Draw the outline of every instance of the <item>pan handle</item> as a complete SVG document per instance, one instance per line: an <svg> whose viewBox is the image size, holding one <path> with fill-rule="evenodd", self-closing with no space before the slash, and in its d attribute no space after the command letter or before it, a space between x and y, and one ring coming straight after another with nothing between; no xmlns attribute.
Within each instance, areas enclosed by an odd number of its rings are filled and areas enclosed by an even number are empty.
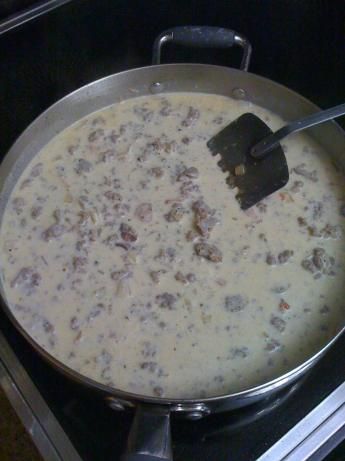
<svg viewBox="0 0 345 461"><path fill-rule="evenodd" d="M228 48L237 45L243 48L243 55L240 67L240 70L247 71L249 66L252 49L250 42L242 35L232 30L218 27L204 26L182 26L165 30L156 38L153 47L153 53L152 64L160 64L161 60L161 50L163 45L168 42L172 42L187 46L211 48Z"/></svg>
<svg viewBox="0 0 345 461"><path fill-rule="evenodd" d="M172 461L171 437L170 426L170 408L157 405L140 405L137 408L128 439L126 452L121 456L121 461Z"/></svg>

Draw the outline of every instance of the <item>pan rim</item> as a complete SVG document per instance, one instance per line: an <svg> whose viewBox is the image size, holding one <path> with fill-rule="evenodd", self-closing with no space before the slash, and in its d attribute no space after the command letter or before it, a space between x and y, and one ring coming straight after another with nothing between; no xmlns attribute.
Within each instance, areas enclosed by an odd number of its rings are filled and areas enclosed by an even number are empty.
<svg viewBox="0 0 345 461"><path fill-rule="evenodd" d="M158 397L133 393L103 384L76 371L63 363L42 347L28 332L20 323L6 301L6 297L3 288L1 287L2 308L14 326L30 345L39 355L55 369L72 380L115 398L143 403L164 405L168 406L181 405L212 404L229 399L234 400L247 399L264 394L270 390L280 389L284 385L299 377L304 372L308 370L339 338L345 331L345 323L333 337L325 343L323 347L303 362L281 375L267 382L234 393L217 395L204 398L180 398ZM272 80L250 72L245 72L235 68L206 64L184 63L169 64L171 63L129 69L103 77L88 83L67 94L52 104L33 120L25 129L15 141L5 155L0 166L1 171L5 162L11 159L11 155L35 126L39 120L46 118L48 114L59 108L65 101L74 97L95 85L99 85L104 81L121 76L123 77L130 73L136 73L146 71L150 69L174 68L214 70L221 72L226 72L249 75L288 93L292 96L307 104L310 108L316 111L321 109L305 97L285 86ZM338 131L339 135L343 135L345 143L345 133L335 120L330 122ZM6 178L0 185L0 195L6 184ZM172 91L162 91L159 95L174 92ZM199 88L194 92L206 93ZM131 98L120 98L119 102ZM134 92L132 98L139 97ZM57 132L51 139L58 134ZM13 164L9 169L12 170Z"/></svg>

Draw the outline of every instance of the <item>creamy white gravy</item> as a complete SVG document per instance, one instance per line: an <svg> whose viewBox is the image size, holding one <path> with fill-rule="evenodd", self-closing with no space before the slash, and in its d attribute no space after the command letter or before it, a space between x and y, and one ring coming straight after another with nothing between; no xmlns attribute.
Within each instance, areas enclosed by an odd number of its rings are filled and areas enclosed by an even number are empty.
<svg viewBox="0 0 345 461"><path fill-rule="evenodd" d="M280 118L259 107L220 96L182 93L136 98L119 103L84 118L58 135L38 153L23 173L11 195L2 221L0 238L2 279L7 300L16 318L37 342L59 360L80 373L114 387L141 394L170 397L202 397L237 391L265 382L296 366L314 353L342 327L345 315L343 297L345 200L342 176L337 172L321 148L305 135L296 135L284 142L291 176L287 186L245 213L241 210L220 169L206 146L206 141L232 120L247 111L255 113L275 129L284 124Z"/></svg>

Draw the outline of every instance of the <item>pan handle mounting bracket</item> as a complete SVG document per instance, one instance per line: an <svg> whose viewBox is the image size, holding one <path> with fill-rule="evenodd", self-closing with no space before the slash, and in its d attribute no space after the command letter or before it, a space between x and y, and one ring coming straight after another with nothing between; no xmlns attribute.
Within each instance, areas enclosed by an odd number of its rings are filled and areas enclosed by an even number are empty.
<svg viewBox="0 0 345 461"><path fill-rule="evenodd" d="M121 461L172 461L171 435L170 430L170 411L168 407L156 405L140 404L136 410L134 418L128 439L126 452L121 456Z"/></svg>

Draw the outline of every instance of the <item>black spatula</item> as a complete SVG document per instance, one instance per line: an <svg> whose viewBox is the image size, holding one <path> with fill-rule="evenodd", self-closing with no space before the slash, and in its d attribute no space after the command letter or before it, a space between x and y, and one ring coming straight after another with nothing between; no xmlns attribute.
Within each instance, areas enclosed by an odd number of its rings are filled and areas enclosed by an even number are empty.
<svg viewBox="0 0 345 461"><path fill-rule="evenodd" d="M272 133L269 127L259 118L251 113L245 113L227 126L211 139L207 144L213 155L220 154L221 158L219 165L225 173L227 170L230 174L228 180L230 186L238 188L238 193L236 197L239 202L242 209L244 210L252 206L261 200L284 186L289 181L289 172L287 162L283 150L279 145L262 159L258 160L251 156L250 151L252 147Z"/></svg>
<svg viewBox="0 0 345 461"><path fill-rule="evenodd" d="M246 210L263 199L286 185L289 179L289 171L285 155L279 142L285 137L290 134L345 114L345 103L333 108L319 112L293 122L274 133L270 129L260 118L251 113L245 113L223 129L219 133L209 140L207 144L213 155L221 154L219 165L223 171L229 172L228 182L230 186L239 188L236 197L242 209Z"/></svg>

